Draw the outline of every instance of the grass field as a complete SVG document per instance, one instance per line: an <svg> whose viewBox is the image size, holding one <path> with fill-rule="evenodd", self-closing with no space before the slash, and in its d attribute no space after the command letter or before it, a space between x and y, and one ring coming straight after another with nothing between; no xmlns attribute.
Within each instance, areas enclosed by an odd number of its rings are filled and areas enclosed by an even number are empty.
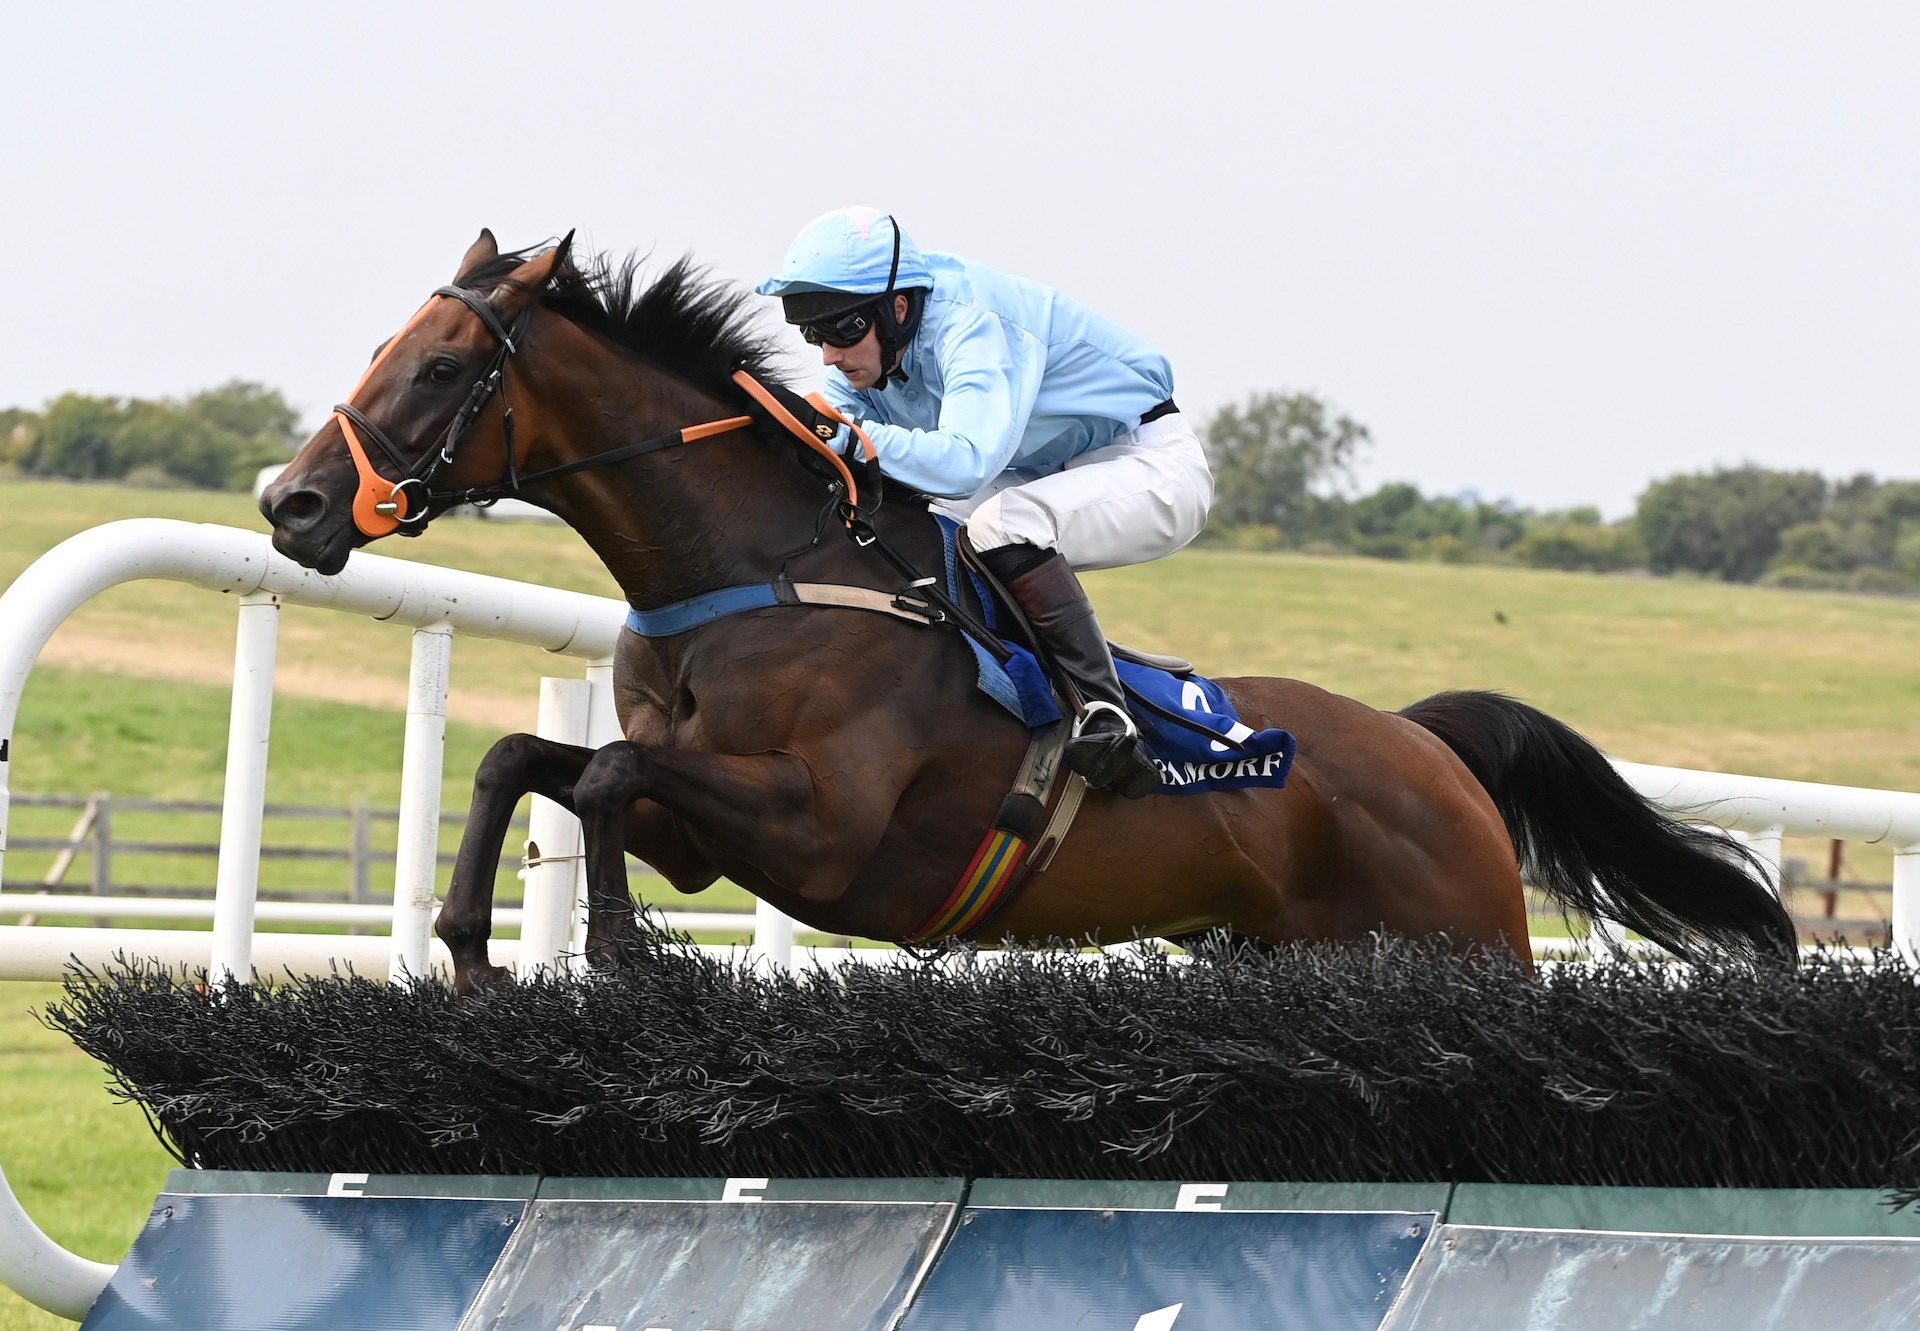
<svg viewBox="0 0 1920 1331"><path fill-rule="evenodd" d="M1391 708L1447 687L1504 688L1562 717L1622 758L1869 786L1920 789L1920 602L1727 586L1715 583L1194 550L1152 566L1094 574L1088 580L1111 634L1144 648L1180 652L1212 674L1285 673ZM99 597L54 638L28 691L15 740L14 790L219 798L234 617L231 599L169 584L143 584ZM137 1228L168 1164L135 1109L111 1104L95 1066L25 1016L55 991L45 985L0 986L0 1159L30 1212L57 1238L91 1257L115 1261ZM269 794L275 801L392 804L396 797L408 657L403 630L297 606L285 612ZM246 498L0 479L0 586L67 535L119 517L164 516L260 529ZM471 765L500 732L531 726L538 676L573 673L570 663L508 644L462 641L456 646L445 802L463 809ZM383 541L380 552L610 595L611 584L572 534L558 527L448 521L420 541ZM61 1326L0 1292L0 1331ZM1863 850L1851 862L1863 878L1886 881L1886 858Z"/></svg>

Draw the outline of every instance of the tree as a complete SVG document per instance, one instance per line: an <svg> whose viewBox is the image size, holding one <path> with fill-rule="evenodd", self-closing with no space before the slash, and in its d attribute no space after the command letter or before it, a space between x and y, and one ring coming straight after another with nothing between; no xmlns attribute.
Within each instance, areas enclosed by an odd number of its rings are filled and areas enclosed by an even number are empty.
<svg viewBox="0 0 1920 1331"><path fill-rule="evenodd" d="M22 408L0 408L0 467L21 465L35 452L39 443L41 427L41 414Z"/></svg>
<svg viewBox="0 0 1920 1331"><path fill-rule="evenodd" d="M1378 558L1403 559L1412 555L1415 542L1430 534L1422 520L1426 502L1418 488L1406 482L1390 482L1348 505L1348 515L1354 534L1354 548L1360 553Z"/></svg>
<svg viewBox="0 0 1920 1331"><path fill-rule="evenodd" d="M1779 552L1781 535L1787 528L1819 519L1827 498L1827 483L1815 472L1774 472L1753 465L1673 477L1657 482L1641 495L1636 508L1636 525L1655 572L1691 571L1714 574L1728 581L1753 582Z"/></svg>
<svg viewBox="0 0 1920 1331"><path fill-rule="evenodd" d="M264 437L290 446L298 442L299 415L285 400L279 391L254 382L233 380L216 388L202 391L182 404L186 412L239 438L251 441Z"/></svg>
<svg viewBox="0 0 1920 1331"><path fill-rule="evenodd" d="M238 379L180 401L127 400L69 394L53 401L42 416L12 408L0 415L0 462L14 461L29 472L84 480L121 478L137 470L148 483L172 481L201 488L247 488L260 466L288 461L298 443L298 416L277 390Z"/></svg>
<svg viewBox="0 0 1920 1331"><path fill-rule="evenodd" d="M39 474L78 479L97 479L120 475L125 469L115 470L114 437L129 417L129 404L119 399L69 393L51 402L43 415L38 445L25 460L26 470Z"/></svg>
<svg viewBox="0 0 1920 1331"><path fill-rule="evenodd" d="M1861 567L1885 563L1876 554L1873 533L1859 526L1844 527L1832 520L1798 523L1781 533L1779 552L1772 562L1773 567L1789 566L1800 567L1828 573L1847 573Z"/></svg>
<svg viewBox="0 0 1920 1331"><path fill-rule="evenodd" d="M1514 557L1529 567L1576 571L1611 572L1642 565L1645 555L1631 522L1608 525L1577 520L1586 510L1573 510L1573 516L1562 514L1529 523L1525 534L1513 548Z"/></svg>
<svg viewBox="0 0 1920 1331"><path fill-rule="evenodd" d="M155 469L191 487L214 489L224 487L232 459L247 447L247 440L187 410L168 403L136 402L112 442L117 475L123 476L139 468Z"/></svg>
<svg viewBox="0 0 1920 1331"><path fill-rule="evenodd" d="M1316 499L1350 481L1359 450L1372 438L1367 428L1309 394L1258 393L1241 405L1229 405L1212 414L1202 430L1215 481L1214 522L1224 527L1258 524L1274 524L1291 544L1310 534Z"/></svg>

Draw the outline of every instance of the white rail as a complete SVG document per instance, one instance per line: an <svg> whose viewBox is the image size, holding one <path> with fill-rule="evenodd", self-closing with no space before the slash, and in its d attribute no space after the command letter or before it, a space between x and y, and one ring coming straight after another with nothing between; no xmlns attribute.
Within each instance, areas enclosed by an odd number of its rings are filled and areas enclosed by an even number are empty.
<svg viewBox="0 0 1920 1331"><path fill-rule="evenodd" d="M614 600L360 553L340 575L324 578L276 554L264 533L159 519L139 519L109 524L78 534L39 559L0 598L0 869L4 864L15 721L26 680L46 643L61 623L92 596L119 583L148 578L168 579L239 597L240 609L214 917L205 960L214 978L247 974L251 966L279 608L284 603L334 608L408 626L415 629L390 954L385 965L398 978L426 973L446 697L452 635L503 638L582 660L595 691L608 691L609 664L626 608ZM536 931L555 951L525 958L529 965L554 965L575 929L578 871L529 884L527 911L541 919ZM14 926L0 936L0 968L9 953L45 946L20 937L28 931ZM611 700L601 709L611 723Z"/></svg>
<svg viewBox="0 0 1920 1331"><path fill-rule="evenodd" d="M91 917L131 919L212 921L217 904L211 899L38 893L0 893L0 917L31 915L58 918ZM391 922L391 908L369 903L268 900L255 904L256 923L309 924L337 927L379 927ZM669 927L693 933L751 933L757 916L744 911L676 911L661 916ZM522 929L525 913L517 907L496 907L492 917L495 929Z"/></svg>
<svg viewBox="0 0 1920 1331"><path fill-rule="evenodd" d="M0 1168L0 1282L43 1310L76 1322L83 1319L116 1270L115 1266L90 1261L66 1250L42 1232L22 1208Z"/></svg>
<svg viewBox="0 0 1920 1331"><path fill-rule="evenodd" d="M1920 958L1920 793L1875 790L1615 761L1615 767L1637 791L1664 810L1751 835L1750 847L1772 858L1777 886L1780 843L1783 836L1828 838L1891 846L1894 853L1891 943L1910 958Z"/></svg>

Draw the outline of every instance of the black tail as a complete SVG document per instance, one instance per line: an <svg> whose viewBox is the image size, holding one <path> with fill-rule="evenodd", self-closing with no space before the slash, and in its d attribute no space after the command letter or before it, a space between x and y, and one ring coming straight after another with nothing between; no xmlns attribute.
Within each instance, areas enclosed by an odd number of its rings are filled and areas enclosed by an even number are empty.
<svg viewBox="0 0 1920 1331"><path fill-rule="evenodd" d="M1492 798L1514 841L1524 876L1559 902L1583 913L1617 921L1684 958L1708 952L1797 957L1797 938L1791 918L1767 885L1760 861L1744 847L1709 829L1668 819L1626 783L1597 748L1568 726L1532 707L1496 692L1443 692L1403 709L1401 714L1433 733L1457 754Z"/></svg>

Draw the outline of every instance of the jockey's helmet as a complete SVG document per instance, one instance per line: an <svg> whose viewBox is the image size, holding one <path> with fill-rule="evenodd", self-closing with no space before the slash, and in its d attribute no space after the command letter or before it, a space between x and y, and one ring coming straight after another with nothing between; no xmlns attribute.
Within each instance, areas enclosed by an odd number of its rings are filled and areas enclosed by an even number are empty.
<svg viewBox="0 0 1920 1331"><path fill-rule="evenodd" d="M920 251L891 215L856 205L829 212L806 224L790 246L778 274L757 286L758 293L781 298L787 322L799 326L809 341L848 345L863 338L869 325L878 330L884 371L896 370L901 348L913 332L926 293L933 280ZM908 318L898 321L892 297L896 292L908 296Z"/></svg>

